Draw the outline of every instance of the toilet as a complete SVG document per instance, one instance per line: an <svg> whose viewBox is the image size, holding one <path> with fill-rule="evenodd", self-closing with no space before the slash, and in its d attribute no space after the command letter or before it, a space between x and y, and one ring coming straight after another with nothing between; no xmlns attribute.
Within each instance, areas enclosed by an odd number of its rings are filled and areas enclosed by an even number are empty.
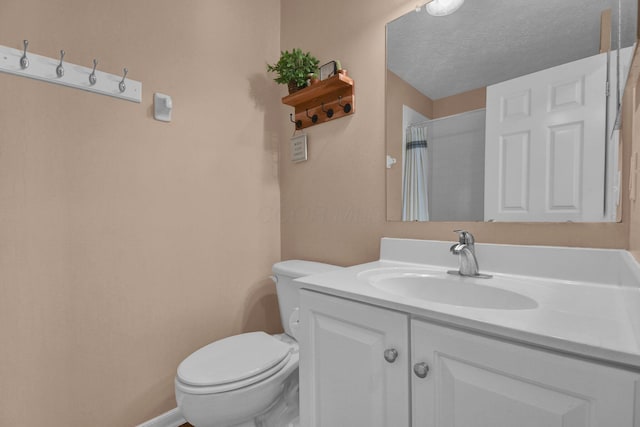
<svg viewBox="0 0 640 427"><path fill-rule="evenodd" d="M308 261L292 260L275 263L273 270L284 334L270 335L263 332L246 333L221 339L199 349L186 358L178 367L175 382L175 394L178 407L185 419L196 427L299 427L298 368L299 353L297 341L299 294L299 286L293 280L300 277L332 271L342 267Z"/></svg>

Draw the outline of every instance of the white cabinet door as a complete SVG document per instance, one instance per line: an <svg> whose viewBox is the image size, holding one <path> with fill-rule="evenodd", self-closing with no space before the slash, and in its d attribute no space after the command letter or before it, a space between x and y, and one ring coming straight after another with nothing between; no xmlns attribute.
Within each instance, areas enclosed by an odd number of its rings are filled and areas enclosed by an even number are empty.
<svg viewBox="0 0 640 427"><path fill-rule="evenodd" d="M487 87L485 162L485 220L508 221L599 221L604 220L605 188L606 88L607 65L606 54L601 54Z"/></svg>
<svg viewBox="0 0 640 427"><path fill-rule="evenodd" d="M408 317L404 314L338 298L303 290L301 296L300 321L300 414L301 426L308 427L409 427L409 364ZM385 360L385 350L397 350L397 358L392 362ZM386 355L392 360L391 354Z"/></svg>
<svg viewBox="0 0 640 427"><path fill-rule="evenodd" d="M412 363L426 363L430 369L424 380L414 375L412 381L413 415L413 427L638 427L634 422L634 408L637 403L640 380L639 374L504 342L412 319Z"/></svg>

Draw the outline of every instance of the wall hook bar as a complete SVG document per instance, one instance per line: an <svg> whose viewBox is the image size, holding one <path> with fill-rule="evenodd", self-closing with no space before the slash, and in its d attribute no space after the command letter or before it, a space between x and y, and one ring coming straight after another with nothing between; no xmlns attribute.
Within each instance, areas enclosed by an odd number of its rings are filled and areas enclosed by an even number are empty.
<svg viewBox="0 0 640 427"><path fill-rule="evenodd" d="M326 113L327 117L331 119L334 114L334 112L332 108L330 108L327 110L325 110L324 105L324 103L322 103L321 106L321 110Z"/></svg>
<svg viewBox="0 0 640 427"><path fill-rule="evenodd" d="M297 129L300 129L302 126L302 121L300 120L294 121L293 118L293 113L291 113L290 116L290 121L295 124Z"/></svg>
<svg viewBox="0 0 640 427"><path fill-rule="evenodd" d="M142 98L142 83L131 79L128 73L125 80L127 90L123 93L118 90L119 83L123 77L122 73L114 74L103 72L98 69L97 64L92 70L90 57L85 66L69 62L67 52L58 48L51 57L40 55L28 49L32 46L25 39L25 46L11 47L0 45L0 74L8 74L72 88L133 102L140 103ZM95 75L95 83L91 85L93 78L89 80L90 73ZM27 62L21 61L26 56ZM23 69L24 64L29 66Z"/></svg>
<svg viewBox="0 0 640 427"><path fill-rule="evenodd" d="M56 73L59 78L63 77L64 75L63 59L65 55L65 51L61 49L60 54L60 61L59 65L56 68Z"/></svg>
<svg viewBox="0 0 640 427"><path fill-rule="evenodd" d="M125 68L123 69L124 73L122 80L119 83L119 88L120 92L125 92L126 88L125 79L129 69Z"/></svg>
<svg viewBox="0 0 640 427"><path fill-rule="evenodd" d="M20 59L20 65L22 69L25 69L29 67L29 60L27 56L27 52L28 44L29 44L28 40L23 40L24 47L24 51L23 55Z"/></svg>
<svg viewBox="0 0 640 427"><path fill-rule="evenodd" d="M338 105L342 107L344 112L348 114L351 111L352 107L350 103L347 103L343 105L341 101L342 100L342 96L339 96L338 99Z"/></svg>
<svg viewBox="0 0 640 427"><path fill-rule="evenodd" d="M96 84L97 80L96 73L95 73L98 61L95 59L93 59L93 69L90 75L89 76L89 81L92 86Z"/></svg>
<svg viewBox="0 0 640 427"><path fill-rule="evenodd" d="M306 116L311 119L311 120L314 124L318 121L318 117L317 114L315 114L312 116L309 115L308 110L307 108L306 111Z"/></svg>

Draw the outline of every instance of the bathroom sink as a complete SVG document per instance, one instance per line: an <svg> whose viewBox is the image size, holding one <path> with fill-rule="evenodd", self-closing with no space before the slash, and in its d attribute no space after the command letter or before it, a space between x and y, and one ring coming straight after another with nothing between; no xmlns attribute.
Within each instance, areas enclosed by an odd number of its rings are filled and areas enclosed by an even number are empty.
<svg viewBox="0 0 640 427"><path fill-rule="evenodd" d="M470 277L464 277L447 274L446 272L433 270L407 270L381 271L374 271L362 272L360 277L368 281L371 286L384 292L408 298L412 298L448 305L488 309L513 310L533 309L538 306L537 302L529 297L497 286L506 285L506 280L501 278L481 279Z"/></svg>

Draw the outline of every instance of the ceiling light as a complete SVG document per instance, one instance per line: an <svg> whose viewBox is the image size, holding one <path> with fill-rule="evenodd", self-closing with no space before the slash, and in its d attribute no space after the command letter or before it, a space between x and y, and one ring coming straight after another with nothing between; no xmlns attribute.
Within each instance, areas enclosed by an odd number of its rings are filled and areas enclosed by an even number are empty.
<svg viewBox="0 0 640 427"><path fill-rule="evenodd" d="M443 16L451 14L461 7L465 0L433 0L426 5L426 10L430 15L435 16Z"/></svg>

